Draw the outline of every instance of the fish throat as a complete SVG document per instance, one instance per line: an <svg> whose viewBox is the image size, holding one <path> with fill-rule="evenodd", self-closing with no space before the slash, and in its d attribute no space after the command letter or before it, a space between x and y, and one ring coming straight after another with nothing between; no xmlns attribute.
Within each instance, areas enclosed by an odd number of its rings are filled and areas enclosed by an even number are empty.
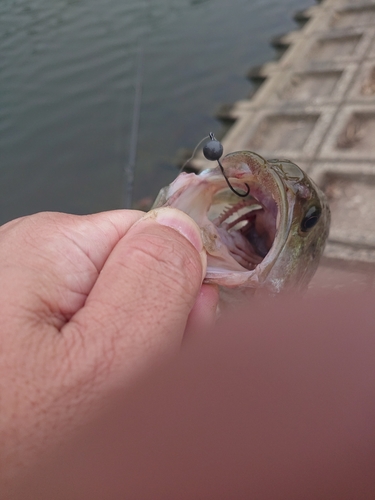
<svg viewBox="0 0 375 500"><path fill-rule="evenodd" d="M212 203L207 215L209 219L214 225L221 241L226 247L231 257L246 270L254 270L263 260L270 250L275 239L278 208L271 196L253 185L250 195L244 199L239 199L227 190L221 191L213 197ZM259 197L254 197L256 192Z"/></svg>

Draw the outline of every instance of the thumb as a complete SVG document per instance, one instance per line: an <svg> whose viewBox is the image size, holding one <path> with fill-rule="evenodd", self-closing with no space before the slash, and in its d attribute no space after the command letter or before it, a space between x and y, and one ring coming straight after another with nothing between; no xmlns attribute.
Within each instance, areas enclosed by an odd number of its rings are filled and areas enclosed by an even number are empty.
<svg viewBox="0 0 375 500"><path fill-rule="evenodd" d="M188 316L198 296L206 269L206 257L199 228L193 220L180 210L169 208L162 208L150 212L134 224L116 246L108 258L84 305L64 328L68 330L79 330L80 336L90 336L90 343L83 342L87 357L87 345L91 346L96 356L103 358L103 349L106 354L105 358L111 360L111 367L120 363L123 367L125 358L127 368L132 369L137 365L143 365L156 356L179 346L184 332Z"/></svg>

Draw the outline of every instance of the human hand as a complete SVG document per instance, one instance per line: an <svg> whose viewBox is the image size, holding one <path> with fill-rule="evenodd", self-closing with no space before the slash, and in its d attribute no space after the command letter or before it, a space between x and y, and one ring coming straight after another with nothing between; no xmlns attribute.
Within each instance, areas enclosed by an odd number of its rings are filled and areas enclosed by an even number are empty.
<svg viewBox="0 0 375 500"><path fill-rule="evenodd" d="M146 215L137 211L116 211L81 217L57 213L43 213L13 221L0 228L0 286L2 297L0 304L1 329L0 334L0 443L0 470L5 477L10 477L64 439L71 431L84 424L99 408L104 397L114 386L126 386L151 365L178 348L183 335L213 322L216 309L217 291L215 287L201 285L205 270L206 262L199 230L193 221L183 213L174 209L160 209Z"/></svg>

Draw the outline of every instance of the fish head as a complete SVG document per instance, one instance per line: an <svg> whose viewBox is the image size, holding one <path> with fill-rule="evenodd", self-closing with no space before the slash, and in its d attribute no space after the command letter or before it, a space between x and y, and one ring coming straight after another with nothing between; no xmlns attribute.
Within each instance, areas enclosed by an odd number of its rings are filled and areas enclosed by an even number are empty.
<svg viewBox="0 0 375 500"><path fill-rule="evenodd" d="M230 189L219 167L205 170L198 174L181 173L172 184L161 190L153 208L168 206L180 209L194 219L200 228L207 255L207 270L205 281L230 288L240 287L261 288L275 294L288 289L304 289L317 268L328 235L330 219L329 209L325 196L309 177L295 164L287 160L266 160L256 153L247 150L227 154L220 162L231 185L238 192L246 192L246 185L251 189L247 197L239 197Z"/></svg>

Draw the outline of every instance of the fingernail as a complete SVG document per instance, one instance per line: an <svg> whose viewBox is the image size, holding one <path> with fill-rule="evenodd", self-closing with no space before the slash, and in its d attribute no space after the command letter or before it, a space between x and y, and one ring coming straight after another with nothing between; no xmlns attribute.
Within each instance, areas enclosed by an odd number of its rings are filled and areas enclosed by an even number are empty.
<svg viewBox="0 0 375 500"><path fill-rule="evenodd" d="M168 207L162 207L149 212L140 220L152 219L160 224L174 229L187 239L196 249L200 255L202 263L203 277L206 275L207 259L206 252L203 245L200 228L192 218L180 210Z"/></svg>

